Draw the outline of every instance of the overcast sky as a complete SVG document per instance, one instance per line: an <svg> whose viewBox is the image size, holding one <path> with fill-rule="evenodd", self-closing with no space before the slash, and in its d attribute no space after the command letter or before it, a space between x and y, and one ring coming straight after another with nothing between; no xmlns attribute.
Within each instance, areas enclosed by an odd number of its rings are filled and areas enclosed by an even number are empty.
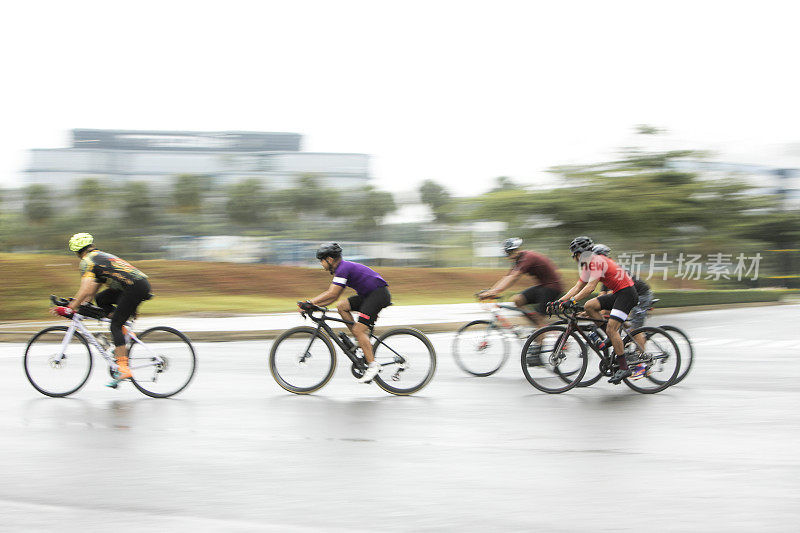
<svg viewBox="0 0 800 533"><path fill-rule="evenodd" d="M482 192L496 176L505 175L524 183L537 183L548 166L602 158L630 141L633 125L648 122L671 130L673 141L696 147L739 147L799 141L797 2L607 1L554 2L320 1L73 1L4 3L0 15L3 75L0 186L19 184L29 148L66 147L70 128L287 131L304 134L306 150L368 153L373 156L372 172L379 187L394 191L409 190L426 178L437 180L459 194Z"/></svg>

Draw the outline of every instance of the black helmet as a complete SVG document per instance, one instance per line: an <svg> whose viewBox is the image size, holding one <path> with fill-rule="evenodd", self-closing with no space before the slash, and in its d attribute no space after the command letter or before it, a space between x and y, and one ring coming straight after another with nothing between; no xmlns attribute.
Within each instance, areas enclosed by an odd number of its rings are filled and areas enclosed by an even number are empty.
<svg viewBox="0 0 800 533"><path fill-rule="evenodd" d="M503 243L503 250L506 255L510 254L513 251L517 249L521 246L522 242L522 238L507 238Z"/></svg>
<svg viewBox="0 0 800 533"><path fill-rule="evenodd" d="M569 246L570 251L573 255L578 254L589 251L592 251L593 244L594 244L591 238L587 236L579 236L572 240Z"/></svg>
<svg viewBox="0 0 800 533"><path fill-rule="evenodd" d="M329 243L324 243L319 246L316 252L316 256L317 260L321 260L327 257L331 257L337 259L341 257L342 253L342 248L338 243L334 242L327 242Z"/></svg>
<svg viewBox="0 0 800 533"><path fill-rule="evenodd" d="M611 249L607 245L601 244L596 244L592 249L593 253L601 255L608 257L610 255Z"/></svg>

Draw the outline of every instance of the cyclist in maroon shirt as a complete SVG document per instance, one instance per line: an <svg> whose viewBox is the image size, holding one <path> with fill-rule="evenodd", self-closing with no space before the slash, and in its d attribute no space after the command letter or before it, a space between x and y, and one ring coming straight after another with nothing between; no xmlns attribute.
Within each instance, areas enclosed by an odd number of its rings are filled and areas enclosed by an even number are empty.
<svg viewBox="0 0 800 533"><path fill-rule="evenodd" d="M553 262L547 257L542 254L527 250L519 250L523 240L519 238L509 238L503 242L503 249L508 259L512 261L513 265L509 272L490 289L479 294L479 298L486 299L497 296L515 283L525 274L535 278L539 283L513 296L511 300L516 306L521 308L526 305L534 305L535 312L526 314L538 328L547 324L544 316L547 303L558 299L563 291L560 277Z"/></svg>

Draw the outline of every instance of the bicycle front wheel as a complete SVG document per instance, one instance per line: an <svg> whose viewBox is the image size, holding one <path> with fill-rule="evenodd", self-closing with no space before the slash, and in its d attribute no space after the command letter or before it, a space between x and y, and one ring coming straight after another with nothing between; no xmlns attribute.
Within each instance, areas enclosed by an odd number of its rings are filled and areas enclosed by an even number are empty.
<svg viewBox="0 0 800 533"><path fill-rule="evenodd" d="M410 328L398 328L390 331L382 335L373 345L375 359L381 367L381 373L376 376L375 381L377 385L387 392L397 395L410 395L420 390L430 382L435 372L436 366L436 356L434 348L427 337L420 331Z"/></svg>
<svg viewBox="0 0 800 533"><path fill-rule="evenodd" d="M129 366L133 376L131 380L134 386L141 392L150 397L163 398L170 397L184 390L192 379L196 369L196 355L190 340L182 333L170 327L154 327L137 335L142 344L133 341L129 350Z"/></svg>
<svg viewBox="0 0 800 533"><path fill-rule="evenodd" d="M507 339L500 328L496 327L491 321L483 320L477 320L468 323L460 328L455 335L452 348L454 360L460 369L474 376L483 377L489 376L501 369L509 355L509 344Z"/></svg>
<svg viewBox="0 0 800 533"><path fill-rule="evenodd" d="M673 383L673 385L680 383L684 379L691 369L693 364L694 356L693 346L687 334L682 330L676 327L667 325L658 326L668 333L675 341L678 346L680 353L680 370Z"/></svg>
<svg viewBox="0 0 800 533"><path fill-rule="evenodd" d="M280 335L274 342L269 355L269 368L272 375L278 384L287 391L297 394L308 394L316 391L323 387L333 376L335 369L336 357L334 348L330 339L315 328L302 326L288 330Z"/></svg>
<svg viewBox="0 0 800 533"><path fill-rule="evenodd" d="M674 340L667 332L660 328L645 326L631 331L631 335L635 340L640 334L644 336L644 349L636 361L627 360L630 367L645 365L646 370L642 378L637 379L625 378L624 381L629 388L640 393L649 394L661 392L673 383L680 369L681 363L680 351ZM626 345L634 341L627 335L624 341Z"/></svg>
<svg viewBox="0 0 800 533"><path fill-rule="evenodd" d="M79 390L88 380L92 366L91 352L86 339L75 330L65 346L66 335L69 328L64 326L53 326L45 329L36 334L28 343L23 358L23 363L26 376L33 387L41 393L53 397L65 397Z"/></svg>
<svg viewBox="0 0 800 533"><path fill-rule="evenodd" d="M551 325L536 330L524 343L521 354L522 371L529 383L542 392L554 394L566 392L580 383L587 369L587 348L576 332L567 335L567 328L562 325Z"/></svg>

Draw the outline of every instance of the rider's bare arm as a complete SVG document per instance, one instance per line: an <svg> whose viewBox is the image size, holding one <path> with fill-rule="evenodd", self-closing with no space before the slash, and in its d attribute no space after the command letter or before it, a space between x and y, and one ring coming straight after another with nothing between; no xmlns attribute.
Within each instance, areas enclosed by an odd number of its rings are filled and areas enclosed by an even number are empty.
<svg viewBox="0 0 800 533"><path fill-rule="evenodd" d="M577 294L586 286L586 282L579 280L566 294L559 299L559 301L564 301L568 300L572 298Z"/></svg>
<svg viewBox="0 0 800 533"><path fill-rule="evenodd" d="M101 284L97 283L96 279L91 277L82 277L80 286L78 292L68 306L74 311L77 310L80 305L91 301L99 289Z"/></svg>
<svg viewBox="0 0 800 533"><path fill-rule="evenodd" d="M598 279L590 281L587 283L581 282L586 285L574 296L574 300L579 301L591 295L594 291L600 280Z"/></svg>
<svg viewBox="0 0 800 533"><path fill-rule="evenodd" d="M505 290L513 285L522 275L522 271L513 271L502 278L491 288L480 295L483 297L488 297L497 296Z"/></svg>
<svg viewBox="0 0 800 533"><path fill-rule="evenodd" d="M340 285L331 284L327 290L320 294L309 300L313 304L319 306L325 306L337 300L344 291L345 287Z"/></svg>

